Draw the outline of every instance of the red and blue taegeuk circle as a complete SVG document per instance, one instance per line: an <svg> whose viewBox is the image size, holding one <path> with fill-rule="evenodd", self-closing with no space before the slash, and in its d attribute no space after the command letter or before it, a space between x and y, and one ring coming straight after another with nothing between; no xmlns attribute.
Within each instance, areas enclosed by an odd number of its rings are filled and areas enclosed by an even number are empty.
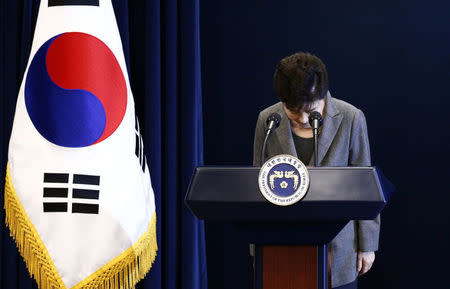
<svg viewBox="0 0 450 289"><path fill-rule="evenodd" d="M56 36L46 41L38 50L32 60L26 77L25 88L25 102L27 111L34 126L45 139L57 145L67 147L84 147L98 143L108 138L118 127L122 121L125 114L127 102L127 89L125 79L120 65L112 52L105 43L93 36L85 33L75 32L68 32Z"/></svg>

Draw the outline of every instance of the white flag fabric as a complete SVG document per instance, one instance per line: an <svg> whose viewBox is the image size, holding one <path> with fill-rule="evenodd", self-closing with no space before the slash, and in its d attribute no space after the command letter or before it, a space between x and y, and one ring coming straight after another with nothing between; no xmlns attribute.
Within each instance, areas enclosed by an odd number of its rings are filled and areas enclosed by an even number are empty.
<svg viewBox="0 0 450 289"><path fill-rule="evenodd" d="M156 255L156 218L154 197L140 133L119 33L111 1L107 0L41 0L31 53L19 93L9 148L5 193L6 221L31 274L37 281L39 288L132 288L148 272Z"/></svg>

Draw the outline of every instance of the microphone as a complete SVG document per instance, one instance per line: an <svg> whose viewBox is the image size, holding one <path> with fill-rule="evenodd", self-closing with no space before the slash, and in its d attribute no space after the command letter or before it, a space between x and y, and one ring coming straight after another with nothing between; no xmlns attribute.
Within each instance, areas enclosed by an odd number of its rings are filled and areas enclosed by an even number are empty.
<svg viewBox="0 0 450 289"><path fill-rule="evenodd" d="M313 111L309 116L309 123L311 126L313 130L314 140L314 164L316 168L318 165L318 159L317 155L318 149L318 133L319 129L323 122L323 121L322 117L320 113L316 111Z"/></svg>
<svg viewBox="0 0 450 289"><path fill-rule="evenodd" d="M265 139L263 145L263 147L261 155L261 166L265 163L265 159L266 147L267 142L270 135L279 125L281 120L281 116L277 113L274 113L270 114L266 121L267 126L268 126L266 133Z"/></svg>
<svg viewBox="0 0 450 289"><path fill-rule="evenodd" d="M321 114L317 111L313 111L309 116L309 123L313 129L320 129L318 128L322 125L323 121Z"/></svg>
<svg viewBox="0 0 450 289"><path fill-rule="evenodd" d="M267 118L266 123L268 127L266 134L267 135L268 135L279 126L281 120L281 116L277 113L273 113Z"/></svg>

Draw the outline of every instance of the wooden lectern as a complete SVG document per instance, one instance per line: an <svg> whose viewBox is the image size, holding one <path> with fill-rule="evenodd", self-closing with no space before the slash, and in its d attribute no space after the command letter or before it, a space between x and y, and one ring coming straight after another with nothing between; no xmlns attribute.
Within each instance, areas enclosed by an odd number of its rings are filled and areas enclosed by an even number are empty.
<svg viewBox="0 0 450 289"><path fill-rule="evenodd" d="M382 181L376 169L372 167L320 167L308 168L310 183L308 192L302 200L295 204L286 207L274 205L265 199L259 191L258 180L259 168L251 167L197 167L194 173L186 197L186 203L195 216L203 220L226 221L233 224L244 234L250 243L256 244L256 261L255 288L260 289L282 288L287 289L330 289L330 278L329 263L326 246L350 220L372 220L379 214L386 204Z"/></svg>

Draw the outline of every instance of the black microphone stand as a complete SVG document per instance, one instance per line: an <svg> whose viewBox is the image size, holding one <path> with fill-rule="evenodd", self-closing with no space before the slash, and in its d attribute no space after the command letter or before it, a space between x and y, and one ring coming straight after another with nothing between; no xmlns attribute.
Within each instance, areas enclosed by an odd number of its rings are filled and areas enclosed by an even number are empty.
<svg viewBox="0 0 450 289"><path fill-rule="evenodd" d="M318 128L313 128L314 142L314 166L317 167L319 166L318 163L317 150L318 152Z"/></svg>
<svg viewBox="0 0 450 289"><path fill-rule="evenodd" d="M318 150L318 139L319 129L323 122L322 117L320 113L316 111L313 111L309 116L309 122L313 130L314 142L314 166L317 167L319 166L318 162L318 158L317 154Z"/></svg>
<svg viewBox="0 0 450 289"><path fill-rule="evenodd" d="M277 113L273 113L267 118L266 122L268 126L268 128L266 132L265 140L264 141L262 150L261 155L261 162L260 166L262 166L265 162L265 155L267 142L273 130L275 130L279 125L281 120L281 116Z"/></svg>
<svg viewBox="0 0 450 289"><path fill-rule="evenodd" d="M268 139L271 134L271 130L268 130L267 135L266 133L265 139L263 145L261 156L261 162L260 166L262 166L265 162L265 157L266 147Z"/></svg>

